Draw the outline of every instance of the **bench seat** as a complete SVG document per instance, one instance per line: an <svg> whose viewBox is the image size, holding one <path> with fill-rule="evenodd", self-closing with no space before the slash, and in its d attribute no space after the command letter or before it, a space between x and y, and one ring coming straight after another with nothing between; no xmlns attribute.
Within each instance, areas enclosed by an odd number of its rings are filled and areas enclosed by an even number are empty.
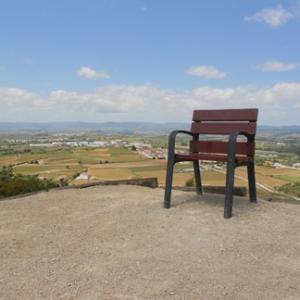
<svg viewBox="0 0 300 300"><path fill-rule="evenodd" d="M175 154L175 160L178 161L192 161L203 160L214 161L227 162L228 160L228 155L224 154L219 154L199 153L191 153L189 154ZM248 162L250 158L246 156L236 155L235 158L236 163L246 163Z"/></svg>

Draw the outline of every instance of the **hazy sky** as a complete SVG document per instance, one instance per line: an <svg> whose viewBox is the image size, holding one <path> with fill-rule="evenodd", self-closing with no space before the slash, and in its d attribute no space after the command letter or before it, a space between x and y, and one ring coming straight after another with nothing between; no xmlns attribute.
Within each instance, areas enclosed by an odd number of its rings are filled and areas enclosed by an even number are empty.
<svg viewBox="0 0 300 300"><path fill-rule="evenodd" d="M212 108L260 107L260 124L300 124L300 1L228 0L94 0L44 0L0 0L0 121L183 121L190 121L193 109Z"/></svg>

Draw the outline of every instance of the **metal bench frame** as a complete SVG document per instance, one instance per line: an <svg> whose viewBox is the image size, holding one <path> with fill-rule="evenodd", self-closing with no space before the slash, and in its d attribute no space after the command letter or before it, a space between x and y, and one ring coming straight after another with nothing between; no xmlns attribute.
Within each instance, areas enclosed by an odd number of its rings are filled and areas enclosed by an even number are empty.
<svg viewBox="0 0 300 300"><path fill-rule="evenodd" d="M215 148L218 152L218 145L222 146L221 152L224 147L228 149L226 157L227 166L225 195L224 212L224 218L231 218L232 214L234 184L235 168L241 166L247 166L249 192L249 197L251 202L257 202L256 190L254 156L256 125L258 109L236 109L232 110L202 110L194 111L193 121L191 131L181 130L177 130L170 133L168 147L168 158L165 189L164 208L170 208L174 165L181 161L192 161L193 165L196 189L196 193L202 195L202 187L199 162L201 159L201 153L196 154L190 145L190 154L185 155L176 154L175 150L176 138L178 134L186 134L192 136L191 145L193 145L192 141L198 143L201 151L201 145L205 146L214 145L212 141L210 144L204 144L208 142L199 142L199 138L200 134L224 134L229 135L228 142L220 142L224 144L216 144ZM247 146L248 151L243 150L244 156L242 160L237 156L237 152L241 151L241 147L245 148ZM248 139L246 143L237 142L240 135L244 136ZM251 129L247 130L248 126L242 125L245 121L251 123ZM230 131L231 128L236 129L231 132L221 127L221 126L228 127ZM214 160L221 160L217 153ZM200 118L197 119L197 115L202 116L203 120ZM220 120L216 117L221 116L223 115ZM201 125L204 120L206 125ZM241 127L246 130L238 130ZM234 124L229 126L223 124ZM199 123L194 126L195 123Z"/></svg>

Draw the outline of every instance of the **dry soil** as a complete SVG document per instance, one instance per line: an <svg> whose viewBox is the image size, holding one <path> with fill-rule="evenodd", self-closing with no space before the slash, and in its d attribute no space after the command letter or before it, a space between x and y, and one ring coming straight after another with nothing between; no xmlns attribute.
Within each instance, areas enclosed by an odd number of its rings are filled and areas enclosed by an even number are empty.
<svg viewBox="0 0 300 300"><path fill-rule="evenodd" d="M249 203L247 199L235 197L234 214L232 219L223 220L223 197L219 195L205 195L201 197L189 192L173 191L173 207L168 210L162 208L163 190L129 186L96 187L80 190L55 190L13 200L0 201L0 299L198 299L300 299L300 205L266 202L261 200L256 204Z"/></svg>

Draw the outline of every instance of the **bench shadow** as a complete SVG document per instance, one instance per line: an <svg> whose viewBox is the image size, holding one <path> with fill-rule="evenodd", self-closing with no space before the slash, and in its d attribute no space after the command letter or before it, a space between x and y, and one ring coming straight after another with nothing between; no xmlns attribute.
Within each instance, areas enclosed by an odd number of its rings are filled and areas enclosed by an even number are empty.
<svg viewBox="0 0 300 300"><path fill-rule="evenodd" d="M213 208L219 209L223 212L224 206L225 195L221 194L211 194L205 193L202 195L198 195L191 192L191 195L173 195L171 203L171 207L178 208L180 207L183 210L189 210L192 206L194 210L199 204L199 209L202 208L202 210L206 208L211 209L215 209ZM249 201L248 197L234 196L233 203L233 211L239 212L239 214L249 213L249 210L257 206Z"/></svg>
<svg viewBox="0 0 300 300"><path fill-rule="evenodd" d="M191 192L190 195L177 195L172 197L171 206L174 207L182 206L186 206L190 204L202 203L207 204L213 206L218 206L222 204L224 204L224 198L225 196L218 194L208 194L198 195Z"/></svg>

